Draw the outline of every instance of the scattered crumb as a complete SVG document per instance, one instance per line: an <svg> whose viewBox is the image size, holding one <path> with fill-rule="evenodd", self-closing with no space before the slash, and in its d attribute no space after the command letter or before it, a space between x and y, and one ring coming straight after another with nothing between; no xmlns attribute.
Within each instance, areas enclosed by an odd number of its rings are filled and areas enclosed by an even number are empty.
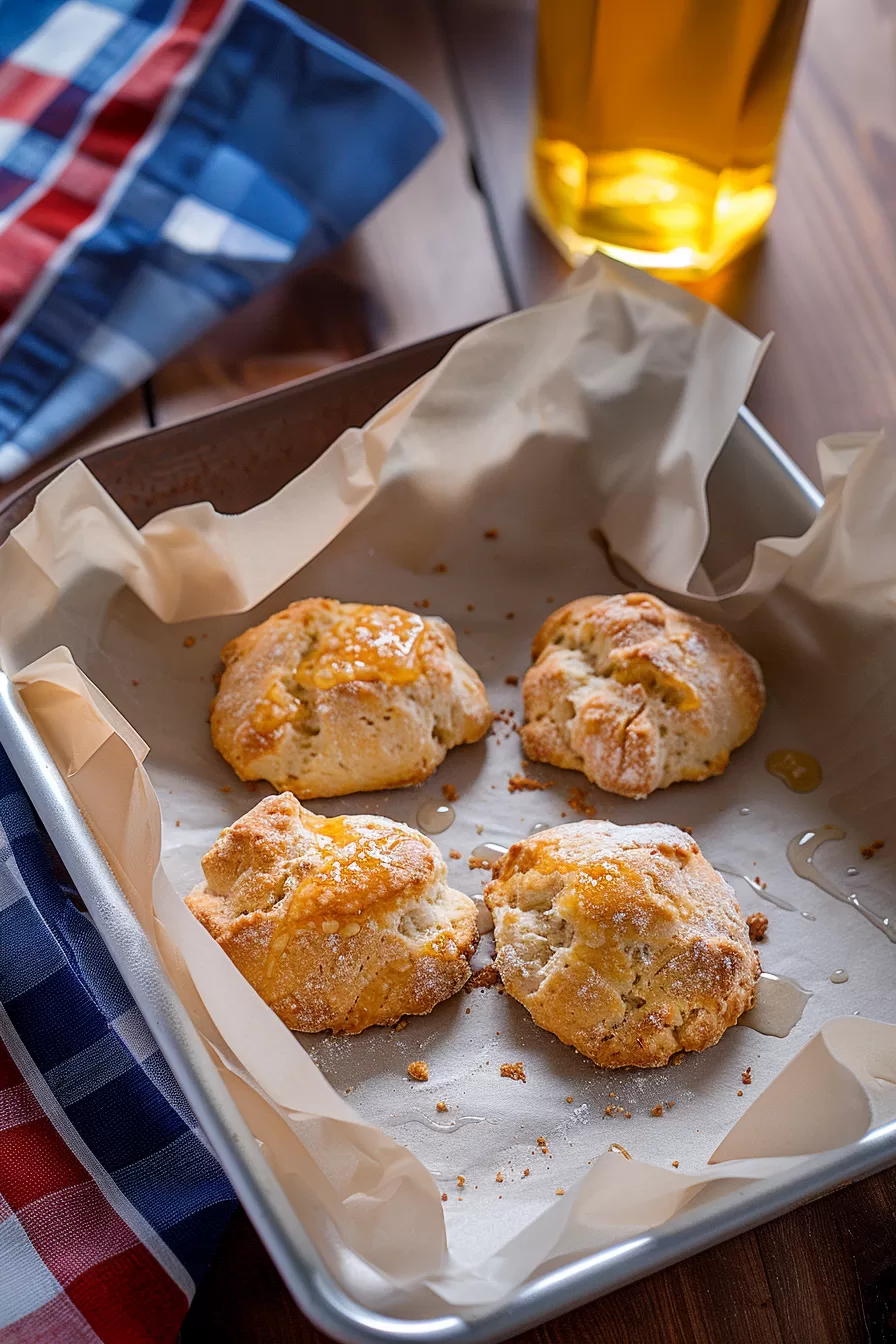
<svg viewBox="0 0 896 1344"><path fill-rule="evenodd" d="M513 686L517 686L519 682L519 677L514 674L510 674L504 677L505 685Z"/></svg>
<svg viewBox="0 0 896 1344"><path fill-rule="evenodd" d="M610 1093L609 1091L609 1098L614 1100L617 1099L617 1095L615 1092L611 1091Z"/></svg>
<svg viewBox="0 0 896 1344"><path fill-rule="evenodd" d="M425 599L418 600L414 602L414 606L420 609L428 609L430 606L430 600L423 598Z"/></svg>
<svg viewBox="0 0 896 1344"><path fill-rule="evenodd" d="M498 1171L495 1178L496 1183L503 1183L504 1179L502 1172Z"/></svg>
<svg viewBox="0 0 896 1344"><path fill-rule="evenodd" d="M462 856L462 852L459 850L453 849L449 851L449 857L454 860L459 860Z"/></svg>
<svg viewBox="0 0 896 1344"><path fill-rule="evenodd" d="M673 1108L676 1104L674 1100L672 1101L666 1101L665 1106L667 1110Z"/></svg>
<svg viewBox="0 0 896 1344"><path fill-rule="evenodd" d="M632 1113L627 1111L626 1110L624 1117L624 1118L629 1119L633 1118L632 1117Z"/></svg>
<svg viewBox="0 0 896 1344"><path fill-rule="evenodd" d="M470 992L474 989L485 989L500 985L500 976L496 965L493 960L473 973L465 986L465 991Z"/></svg>
<svg viewBox="0 0 896 1344"><path fill-rule="evenodd" d="M743 1089L738 1089L737 1094L738 1097L743 1097L744 1094Z"/></svg>
<svg viewBox="0 0 896 1344"><path fill-rule="evenodd" d="M181 823L180 819L178 819L174 822L176 827L180 827Z"/></svg>
<svg viewBox="0 0 896 1344"><path fill-rule="evenodd" d="M352 1091L353 1090L351 1086L345 1089L345 1095L349 1095Z"/></svg>
<svg viewBox="0 0 896 1344"><path fill-rule="evenodd" d="M567 801L568 806L574 811L579 813L586 817L594 817L596 814L596 808L587 801L587 796L584 789L580 787L573 787L570 792Z"/></svg>
<svg viewBox="0 0 896 1344"><path fill-rule="evenodd" d="M528 1177L530 1174L530 1169L526 1167L522 1173L523 1177Z"/></svg>
<svg viewBox="0 0 896 1344"><path fill-rule="evenodd" d="M512 611L508 611L505 615L505 620L511 620L515 619L516 612Z"/></svg>
<svg viewBox="0 0 896 1344"><path fill-rule="evenodd" d="M679 1161L677 1160L672 1160L671 1164L673 1168L678 1168L679 1166Z"/></svg>
<svg viewBox="0 0 896 1344"><path fill-rule="evenodd" d="M190 648L194 646L196 642L196 638L191 635L185 637L183 641L183 646L186 648Z"/></svg>
<svg viewBox="0 0 896 1344"><path fill-rule="evenodd" d="M139 683L139 679L132 679L131 685L135 687L140 685L140 681Z"/></svg>
<svg viewBox="0 0 896 1344"><path fill-rule="evenodd" d="M561 1187L558 1187L555 1192L557 1196L563 1196L565 1193L565 1189Z"/></svg>
<svg viewBox="0 0 896 1344"><path fill-rule="evenodd" d="M448 1197L447 1193L442 1193L441 1198L442 1202L447 1202L448 1198Z"/></svg>
<svg viewBox="0 0 896 1344"><path fill-rule="evenodd" d="M573 1097L570 1095L568 1095L565 1100L570 1105L573 1101Z"/></svg>
<svg viewBox="0 0 896 1344"><path fill-rule="evenodd" d="M519 772L508 779L508 791L512 793L520 791L543 791L553 787L553 781L539 781Z"/></svg>
<svg viewBox="0 0 896 1344"><path fill-rule="evenodd" d="M465 1178L463 1175L459 1175L456 1177L456 1181L458 1188L463 1188L465 1185Z"/></svg>
<svg viewBox="0 0 896 1344"><path fill-rule="evenodd" d="M407 1027L408 1023L406 1018L401 1018L395 1025L393 1029L396 1032L402 1031Z"/></svg>
<svg viewBox="0 0 896 1344"><path fill-rule="evenodd" d="M231 786L227 785L220 787L219 791L225 794L229 794L231 791Z"/></svg>
<svg viewBox="0 0 896 1344"><path fill-rule="evenodd" d="M527 1081L523 1063L519 1061L515 1063L505 1063L500 1066L500 1076L525 1083Z"/></svg>
<svg viewBox="0 0 896 1344"><path fill-rule="evenodd" d="M870 859L874 857L878 851L884 847L884 840L875 840L870 844L862 848L860 852L863 858Z"/></svg>
<svg viewBox="0 0 896 1344"><path fill-rule="evenodd" d="M466 1015L470 1014L471 1010L468 1006L465 1010Z"/></svg>
<svg viewBox="0 0 896 1344"><path fill-rule="evenodd" d="M552 596L547 596L546 600L549 604L554 602L554 597Z"/></svg>
<svg viewBox="0 0 896 1344"><path fill-rule="evenodd" d="M253 795L256 792L260 786L258 781L248 781L245 786L246 791Z"/></svg>
<svg viewBox="0 0 896 1344"><path fill-rule="evenodd" d="M749 1085L752 1083L751 1068L749 1065L742 1073L741 1080L744 1085Z"/></svg>
<svg viewBox="0 0 896 1344"><path fill-rule="evenodd" d="M446 802L455 802L458 796L456 788L450 784L443 784L441 787L442 794Z"/></svg>
<svg viewBox="0 0 896 1344"><path fill-rule="evenodd" d="M412 1080L424 1082L429 1081L428 1067L425 1061L414 1061L408 1064L407 1071L408 1075Z"/></svg>
<svg viewBox="0 0 896 1344"><path fill-rule="evenodd" d="M440 1113L445 1113L448 1109L447 1103L443 1101L436 1102L436 1111Z"/></svg>
<svg viewBox="0 0 896 1344"><path fill-rule="evenodd" d="M474 604L468 603L466 607L467 612L474 612L475 608Z"/></svg>
<svg viewBox="0 0 896 1344"><path fill-rule="evenodd" d="M469 627L465 627L464 630L464 634L466 635L470 635L471 633L471 628Z"/></svg>
<svg viewBox="0 0 896 1344"><path fill-rule="evenodd" d="M664 1113L664 1109L662 1104L657 1104L651 1111L651 1116L656 1117L662 1117Z"/></svg>
<svg viewBox="0 0 896 1344"><path fill-rule="evenodd" d="M482 858L471 856L468 861L469 870L491 870L492 866L492 860L487 858Z"/></svg>
<svg viewBox="0 0 896 1344"><path fill-rule="evenodd" d="M440 562L433 567L433 573L443 573L447 572L447 566L443 563Z"/></svg>
<svg viewBox="0 0 896 1344"><path fill-rule="evenodd" d="M477 824L475 828L478 835L483 834L484 828L484 824Z"/></svg>
<svg viewBox="0 0 896 1344"><path fill-rule="evenodd" d="M754 912L748 916L746 921L749 931L750 940L755 942L764 940L768 927L768 917L760 912Z"/></svg>
<svg viewBox="0 0 896 1344"><path fill-rule="evenodd" d="M485 539L493 540L499 538L499 534L498 529L492 528L486 530L483 535Z"/></svg>

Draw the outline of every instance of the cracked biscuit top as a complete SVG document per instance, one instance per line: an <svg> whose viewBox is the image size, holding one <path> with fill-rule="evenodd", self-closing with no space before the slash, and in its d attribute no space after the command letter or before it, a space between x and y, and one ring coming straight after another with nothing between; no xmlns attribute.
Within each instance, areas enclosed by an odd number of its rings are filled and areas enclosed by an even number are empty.
<svg viewBox="0 0 896 1344"><path fill-rule="evenodd" d="M452 746L481 739L491 724L492 714L481 679L458 653L453 629L438 617L425 617L397 608L314 598L297 602L232 640L222 651L224 670L210 717L213 744L243 780L265 780L302 798L327 797L416 784L430 776Z"/></svg>
<svg viewBox="0 0 896 1344"><path fill-rule="evenodd" d="M654 597L639 592L612 596L583 597L553 612L533 640L533 663L522 683L525 723L521 731L522 746L530 759L581 771L600 788L631 798L642 798L679 780L700 780L724 772L732 750L745 742L755 730L766 699L760 667L724 629L675 610Z"/></svg>
<svg viewBox="0 0 896 1344"><path fill-rule="evenodd" d="M494 919L498 966L505 989L528 1009L536 1023L603 1067L661 1067L678 1051L700 1051L712 1045L752 1006L760 967L731 888L702 855L696 843L678 828L663 824L620 826L605 821L583 821L546 830L513 845L498 865L483 895Z"/></svg>

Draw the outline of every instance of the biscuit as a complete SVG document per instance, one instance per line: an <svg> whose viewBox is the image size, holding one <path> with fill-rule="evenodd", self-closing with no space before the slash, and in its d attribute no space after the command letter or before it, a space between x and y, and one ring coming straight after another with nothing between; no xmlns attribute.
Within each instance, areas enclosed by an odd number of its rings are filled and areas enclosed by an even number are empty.
<svg viewBox="0 0 896 1344"><path fill-rule="evenodd" d="M525 675L522 688L525 721L520 736L528 758L582 772L601 789L631 798L642 798L679 780L703 780L726 770L731 751L745 742L754 733L766 700L762 676L758 663L722 628L676 610L646 593L579 598L554 612L540 629L532 645L534 664Z"/></svg>
<svg viewBox="0 0 896 1344"><path fill-rule="evenodd" d="M420 616L394 607L344 603L329 599L308 599L295 603L229 642L222 651L224 670L210 716L212 743L242 780L264 780L301 798L320 798L417 784L432 774L452 746L478 741L489 729L493 717L481 679L458 653L453 629L439 618Z"/></svg>
<svg viewBox="0 0 896 1344"><path fill-rule="evenodd" d="M661 1067L678 1051L700 1051L712 1045L753 1005L760 965L732 891L688 835L665 823L622 826L602 821L583 821L546 830L512 846L497 866L483 896L494 918L498 968L506 991L526 1006L536 1023L603 1067Z"/></svg>
<svg viewBox="0 0 896 1344"><path fill-rule="evenodd" d="M478 944L476 909L472 900L446 886L446 865L433 842L401 823L374 816L323 817L306 810L292 794L268 797L226 830L202 860L205 881L186 898L190 909L269 1006L293 1031L357 1033L372 1025L392 1024L406 1014L424 1014L461 989L470 976L469 960Z"/></svg>

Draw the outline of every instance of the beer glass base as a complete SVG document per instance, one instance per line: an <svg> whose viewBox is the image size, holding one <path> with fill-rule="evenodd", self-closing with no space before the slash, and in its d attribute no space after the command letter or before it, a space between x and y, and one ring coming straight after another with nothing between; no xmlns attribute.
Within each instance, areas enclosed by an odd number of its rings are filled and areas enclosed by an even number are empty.
<svg viewBox="0 0 896 1344"><path fill-rule="evenodd" d="M537 141L530 198L533 214L555 246L572 266L598 251L672 281L693 282L715 274L760 239L775 202L775 189L768 173L712 175L675 156L637 151L605 157L603 162L588 161L570 145ZM570 173L581 162L584 172Z"/></svg>

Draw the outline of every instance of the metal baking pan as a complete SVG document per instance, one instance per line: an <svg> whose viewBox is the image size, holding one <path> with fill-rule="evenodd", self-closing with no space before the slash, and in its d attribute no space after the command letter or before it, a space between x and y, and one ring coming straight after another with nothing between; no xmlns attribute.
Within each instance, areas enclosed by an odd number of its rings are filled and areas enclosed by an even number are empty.
<svg viewBox="0 0 896 1344"><path fill-rule="evenodd" d="M450 1315L422 1320L397 1319L373 1312L349 1299L327 1271L260 1153L76 805L7 678L0 676L0 738L127 983L256 1228L298 1304L318 1327L340 1340L361 1344L374 1340L461 1341L476 1344L503 1339L746 1230L838 1186L896 1163L896 1123L877 1128L856 1143L810 1158L776 1183L759 1182L705 1207L686 1209L660 1228L536 1277L490 1314L469 1322ZM262 501L310 463L346 427L359 424L444 355L459 332L409 348L361 360L350 366L251 398L171 428L159 429L94 453L88 465L138 527L162 509L208 498L220 511L236 512ZM821 496L752 415L743 410L709 479L709 503L734 496L739 502L736 537L728 526L721 546L703 558L710 569L721 570L761 535L800 535L822 504ZM0 541L28 512L50 473L20 490L0 512Z"/></svg>

